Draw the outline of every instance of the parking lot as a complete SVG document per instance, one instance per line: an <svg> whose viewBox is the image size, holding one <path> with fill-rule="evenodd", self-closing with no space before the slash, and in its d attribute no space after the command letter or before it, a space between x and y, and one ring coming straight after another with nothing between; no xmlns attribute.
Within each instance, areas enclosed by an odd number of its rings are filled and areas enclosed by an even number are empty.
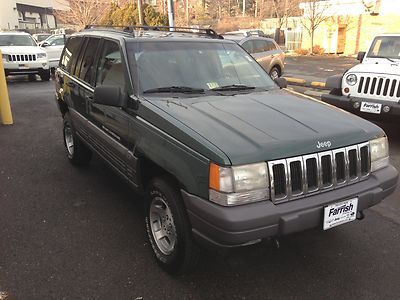
<svg viewBox="0 0 400 300"><path fill-rule="evenodd" d="M141 197L136 194L97 157L85 168L74 168L67 160L62 140L61 119L54 100L54 82L13 80L8 83L15 125L0 127L0 292L6 292L10 299L151 299L155 298L186 299L278 299L282 298L317 299L323 298L344 299L397 299L400 292L400 220L399 189L381 204L366 212L366 218L324 232L318 229L288 236L279 240L279 244L271 240L250 247L224 252L205 251L200 266L193 274L179 277L172 277L163 272L155 263L145 235ZM390 143L391 163L400 170L400 147L399 124L384 124Z"/></svg>

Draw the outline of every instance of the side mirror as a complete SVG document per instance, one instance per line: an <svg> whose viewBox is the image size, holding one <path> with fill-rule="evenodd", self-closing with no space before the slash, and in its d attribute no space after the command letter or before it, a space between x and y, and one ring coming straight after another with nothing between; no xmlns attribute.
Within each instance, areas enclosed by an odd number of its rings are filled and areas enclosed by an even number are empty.
<svg viewBox="0 0 400 300"><path fill-rule="evenodd" d="M366 54L366 52L359 52L357 56L357 60L361 62L362 62L362 61L364 58Z"/></svg>
<svg viewBox="0 0 400 300"><path fill-rule="evenodd" d="M42 47L47 47L51 45L47 42L47 41L43 41L40 45Z"/></svg>
<svg viewBox="0 0 400 300"><path fill-rule="evenodd" d="M93 102L99 104L108 105L106 106L122 107L123 105L123 99L120 87L114 86L102 85L104 86L99 86L95 88L94 93Z"/></svg>
<svg viewBox="0 0 400 300"><path fill-rule="evenodd" d="M325 86L326 87L330 89L341 89L342 80L343 76L341 75L335 75L327 78Z"/></svg>
<svg viewBox="0 0 400 300"><path fill-rule="evenodd" d="M274 80L275 82L281 89L286 88L287 88L287 82L285 78L280 77L278 78L277 78Z"/></svg>

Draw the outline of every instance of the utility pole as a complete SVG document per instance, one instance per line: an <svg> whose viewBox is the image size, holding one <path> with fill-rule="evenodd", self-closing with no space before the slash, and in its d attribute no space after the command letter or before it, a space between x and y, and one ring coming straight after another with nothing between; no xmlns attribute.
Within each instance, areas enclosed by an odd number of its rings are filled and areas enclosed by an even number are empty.
<svg viewBox="0 0 400 300"><path fill-rule="evenodd" d="M169 25L170 27L174 27L174 9L173 0L168 0L168 13ZM173 31L173 30L174 29L170 30Z"/></svg>
<svg viewBox="0 0 400 300"><path fill-rule="evenodd" d="M138 13L139 21L139 25L144 25L144 14L142 0L138 0L137 4L138 6Z"/></svg>
<svg viewBox="0 0 400 300"><path fill-rule="evenodd" d="M186 7L185 6L186 14L186 25L189 26L190 24L189 25L190 20L189 13L189 0L184 1L187 3L185 3Z"/></svg>

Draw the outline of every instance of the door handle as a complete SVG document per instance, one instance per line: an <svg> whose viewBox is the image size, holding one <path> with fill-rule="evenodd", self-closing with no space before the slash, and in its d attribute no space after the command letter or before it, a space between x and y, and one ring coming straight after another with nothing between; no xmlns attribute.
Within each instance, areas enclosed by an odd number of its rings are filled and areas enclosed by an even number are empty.
<svg viewBox="0 0 400 300"><path fill-rule="evenodd" d="M93 96L85 96L85 99L89 101L93 101L93 99L94 101Z"/></svg>

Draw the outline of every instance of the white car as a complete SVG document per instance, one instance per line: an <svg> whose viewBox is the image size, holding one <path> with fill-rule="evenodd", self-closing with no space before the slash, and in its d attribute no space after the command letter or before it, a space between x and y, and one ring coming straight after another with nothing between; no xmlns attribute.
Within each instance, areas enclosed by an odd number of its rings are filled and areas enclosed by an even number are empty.
<svg viewBox="0 0 400 300"><path fill-rule="evenodd" d="M45 40L39 43L39 47L40 46L46 51L48 58L51 71L53 72L58 65L67 37L65 34L57 34L49 37Z"/></svg>
<svg viewBox="0 0 400 300"><path fill-rule="evenodd" d="M37 73L43 81L48 81L50 78L50 70L46 52L38 46L30 34L22 32L0 32L0 48L2 55L2 59L6 76L11 75L29 75L30 79L34 78Z"/></svg>
<svg viewBox="0 0 400 300"><path fill-rule="evenodd" d="M394 116L398 118L400 114L400 34L386 34L376 36L372 42L367 52L359 52L358 59L361 63L348 70L343 75L332 76L327 79L326 86L332 89L330 94L322 95L322 100L329 103L360 115L371 118L387 119Z"/></svg>

